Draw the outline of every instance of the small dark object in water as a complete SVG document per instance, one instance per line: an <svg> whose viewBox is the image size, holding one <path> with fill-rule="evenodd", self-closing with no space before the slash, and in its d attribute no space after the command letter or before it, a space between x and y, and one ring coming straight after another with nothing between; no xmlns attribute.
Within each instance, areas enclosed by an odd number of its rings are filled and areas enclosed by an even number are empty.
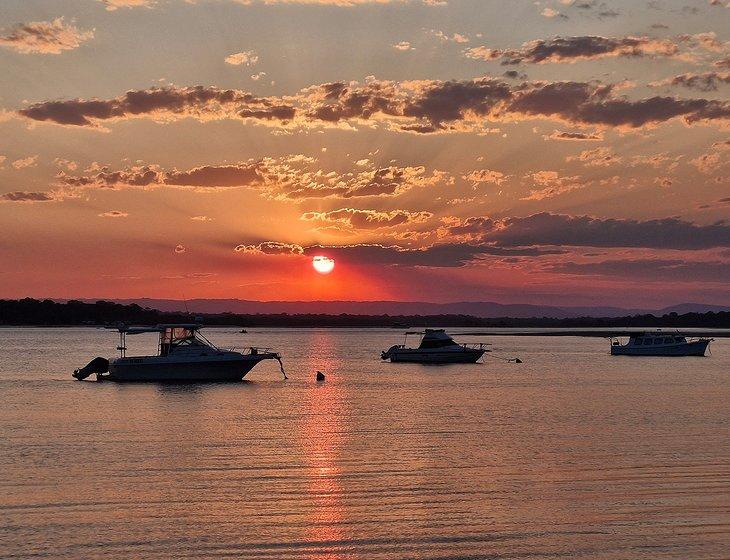
<svg viewBox="0 0 730 560"><path fill-rule="evenodd" d="M317 371L316 376L316 380L317 382L321 382L325 381L325 376L321 371Z"/></svg>
<svg viewBox="0 0 730 560"><path fill-rule="evenodd" d="M523 363L521 359L517 358L515 359L515 363L519 364Z"/></svg>
<svg viewBox="0 0 730 560"><path fill-rule="evenodd" d="M85 367L77 369L73 372L73 377L79 380L82 380L94 373L100 374L108 372L109 368L109 362L106 358L98 357L90 361Z"/></svg>

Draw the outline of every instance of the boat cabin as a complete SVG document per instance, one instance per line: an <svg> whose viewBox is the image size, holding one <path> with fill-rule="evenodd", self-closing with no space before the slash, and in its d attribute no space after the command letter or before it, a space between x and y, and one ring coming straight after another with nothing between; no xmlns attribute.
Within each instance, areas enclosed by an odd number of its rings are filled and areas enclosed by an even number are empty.
<svg viewBox="0 0 730 560"><path fill-rule="evenodd" d="M665 345L686 344L687 340L685 336L677 335L671 335L663 333L637 333L636 335L630 337L628 345L631 346L646 346Z"/></svg>
<svg viewBox="0 0 730 560"><path fill-rule="evenodd" d="M180 349L192 349L192 347L204 347L219 350L200 333L201 325L197 324L161 324L156 326L146 327L119 327L120 339L120 344L117 349L121 352L121 357L125 357L126 349L126 336L148 333L159 333L158 352L158 356L167 356Z"/></svg>
<svg viewBox="0 0 730 560"><path fill-rule="evenodd" d="M424 334L418 349L433 349L454 346L458 344L442 329L438 330L434 329L426 329L423 334Z"/></svg>
<svg viewBox="0 0 730 560"><path fill-rule="evenodd" d="M159 356L167 356L177 348L187 346L213 346L206 340L201 340L202 336L198 333L199 325L159 325L161 329L159 343Z"/></svg>

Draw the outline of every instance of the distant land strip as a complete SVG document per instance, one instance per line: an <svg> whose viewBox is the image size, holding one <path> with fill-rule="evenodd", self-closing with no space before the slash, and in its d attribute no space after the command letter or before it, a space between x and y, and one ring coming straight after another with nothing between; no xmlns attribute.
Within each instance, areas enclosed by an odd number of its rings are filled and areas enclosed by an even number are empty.
<svg viewBox="0 0 730 560"><path fill-rule="evenodd" d="M141 325L163 323L186 323L199 321L208 326L267 327L337 327L341 328L354 327L369 328L382 327L405 328L436 326L444 327L541 328L609 328L632 327L730 328L730 312L724 311L692 312L680 314L675 312L660 315L638 314L619 317L577 317L565 318L543 317L478 317L465 314L410 315L313 314L261 313L250 314L165 312L135 304L122 304L108 301L86 302L71 300L64 302L26 298L18 300L0 300L0 326L114 326L120 323Z"/></svg>

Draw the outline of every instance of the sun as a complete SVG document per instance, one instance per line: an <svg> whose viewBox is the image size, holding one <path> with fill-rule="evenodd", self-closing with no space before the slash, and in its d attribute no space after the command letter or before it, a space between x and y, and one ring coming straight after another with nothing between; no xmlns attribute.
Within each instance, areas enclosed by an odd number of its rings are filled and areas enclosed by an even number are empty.
<svg viewBox="0 0 730 560"><path fill-rule="evenodd" d="M332 272L334 268L335 264L334 260L325 256L314 256L312 261L312 265L315 270L319 273L324 275Z"/></svg>

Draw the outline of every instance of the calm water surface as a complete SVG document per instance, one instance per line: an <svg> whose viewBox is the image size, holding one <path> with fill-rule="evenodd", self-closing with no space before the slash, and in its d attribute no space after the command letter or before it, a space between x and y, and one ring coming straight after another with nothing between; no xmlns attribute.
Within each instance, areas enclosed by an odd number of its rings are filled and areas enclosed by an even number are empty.
<svg viewBox="0 0 730 560"><path fill-rule="evenodd" d="M240 384L196 386L126 385L74 381L69 373L96 355L113 355L116 333L95 329L0 329L0 556L4 558L69 558L442 559L521 558L702 559L730 557L730 340L715 341L709 358L634 358L609 356L606 340L493 337L495 354L520 356L525 363L518 365L487 358L484 364L443 367L380 363L379 351L403 340L395 330L257 330L242 336L232 329L208 330L208 337L223 346L268 345L282 351L291 380L282 382L276 362L263 362ZM137 337L130 354L155 350L154 338ZM318 368L328 374L325 385L313 382Z"/></svg>

